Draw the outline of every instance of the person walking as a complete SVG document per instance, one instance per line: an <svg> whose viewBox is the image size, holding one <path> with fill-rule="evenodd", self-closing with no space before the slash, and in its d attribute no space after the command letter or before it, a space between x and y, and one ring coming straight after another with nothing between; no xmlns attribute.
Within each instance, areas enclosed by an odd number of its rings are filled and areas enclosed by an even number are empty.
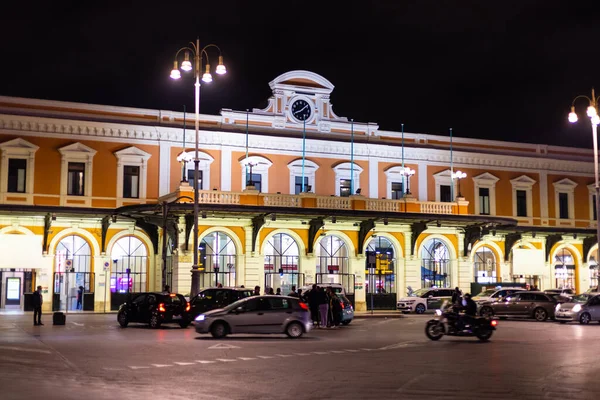
<svg viewBox="0 0 600 400"><path fill-rule="evenodd" d="M329 315L330 313L331 319L330 324L332 328L338 328L341 322L342 312L343 309L341 304L341 300L332 288L330 288L330 310Z"/></svg>
<svg viewBox="0 0 600 400"><path fill-rule="evenodd" d="M319 320L318 316L319 312L319 299L318 286L315 284L313 284L312 288L306 296L308 302L312 320L314 325L319 325Z"/></svg>
<svg viewBox="0 0 600 400"><path fill-rule="evenodd" d="M261 290L260 286L255 286L253 294L255 296L260 296L260 288Z"/></svg>
<svg viewBox="0 0 600 400"><path fill-rule="evenodd" d="M320 319L320 328L326 328L327 326L328 315L329 307L329 298L327 294L323 288L318 287L318 299Z"/></svg>
<svg viewBox="0 0 600 400"><path fill-rule="evenodd" d="M82 308L82 298L84 290L84 288L83 286L79 286L78 288L77 295L77 302L76 306L77 310L81 310Z"/></svg>
<svg viewBox="0 0 600 400"><path fill-rule="evenodd" d="M34 311L33 317L34 321L34 326L41 326L45 325L41 322L42 310L43 299L42 292L42 286L38 286L36 291L33 294L32 304Z"/></svg>
<svg viewBox="0 0 600 400"><path fill-rule="evenodd" d="M293 297L298 297L296 298L300 297L298 293L296 291L296 287L297 286L293 285L292 284L291 291L292 292L288 293L288 296Z"/></svg>
<svg viewBox="0 0 600 400"><path fill-rule="evenodd" d="M170 287L169 285L165 285L163 291L162 295L163 294L166 295L170 294Z"/></svg>

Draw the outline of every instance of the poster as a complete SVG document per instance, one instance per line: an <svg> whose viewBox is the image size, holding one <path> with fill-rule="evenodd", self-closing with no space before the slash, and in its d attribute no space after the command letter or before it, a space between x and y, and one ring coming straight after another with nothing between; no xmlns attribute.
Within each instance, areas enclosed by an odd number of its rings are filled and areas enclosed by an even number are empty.
<svg viewBox="0 0 600 400"><path fill-rule="evenodd" d="M6 300L15 300L19 301L20 299L20 287L21 279L19 278L7 278Z"/></svg>

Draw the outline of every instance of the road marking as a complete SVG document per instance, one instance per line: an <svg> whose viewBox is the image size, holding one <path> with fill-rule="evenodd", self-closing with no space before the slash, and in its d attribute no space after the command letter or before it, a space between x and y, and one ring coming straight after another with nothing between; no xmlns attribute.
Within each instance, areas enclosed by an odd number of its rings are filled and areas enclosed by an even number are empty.
<svg viewBox="0 0 600 400"><path fill-rule="evenodd" d="M347 349L344 351L351 352L359 352L359 350Z"/></svg>
<svg viewBox="0 0 600 400"><path fill-rule="evenodd" d="M175 362L173 363L181 366L193 365L196 363L190 362Z"/></svg>
<svg viewBox="0 0 600 400"><path fill-rule="evenodd" d="M232 345L219 343L208 348L209 349L230 349L241 348L238 346Z"/></svg>
<svg viewBox="0 0 600 400"><path fill-rule="evenodd" d="M330 352L338 354L345 353L345 351L335 350L333 350Z"/></svg>
<svg viewBox="0 0 600 400"><path fill-rule="evenodd" d="M234 362L237 360L233 359L229 359L220 358L216 359L217 361L226 362Z"/></svg>
<svg viewBox="0 0 600 400"><path fill-rule="evenodd" d="M204 364L215 363L215 361L203 360L196 360L197 364L198 363Z"/></svg>
<svg viewBox="0 0 600 400"><path fill-rule="evenodd" d="M261 355L257 356L258 358L265 359L271 359L275 357L271 356L259 356Z"/></svg>
<svg viewBox="0 0 600 400"><path fill-rule="evenodd" d="M373 351L377 349L365 348L360 348L360 350L369 351Z"/></svg>
<svg viewBox="0 0 600 400"><path fill-rule="evenodd" d="M399 343L386 346L379 348L379 350L386 350L402 348L414 346L419 345L412 342L403 342Z"/></svg>
<svg viewBox="0 0 600 400"><path fill-rule="evenodd" d="M275 354L276 356L283 357L291 357L294 355L284 354Z"/></svg>
<svg viewBox="0 0 600 400"><path fill-rule="evenodd" d="M35 349L24 348L11 346L0 346L0 350L11 350L15 351L32 352L47 354L51 354L52 352L47 350Z"/></svg>
<svg viewBox="0 0 600 400"><path fill-rule="evenodd" d="M295 355L302 356L308 356L311 354L309 353L294 353Z"/></svg>
<svg viewBox="0 0 600 400"><path fill-rule="evenodd" d="M312 352L312 354L322 355L329 354L329 352Z"/></svg>
<svg viewBox="0 0 600 400"><path fill-rule="evenodd" d="M150 364L153 366L159 368L167 367L171 367L174 365L170 364Z"/></svg>
<svg viewBox="0 0 600 400"><path fill-rule="evenodd" d="M107 367L102 368L105 370L112 371L121 371L126 369L123 368L117 368Z"/></svg>
<svg viewBox="0 0 600 400"><path fill-rule="evenodd" d="M84 323L70 322L73 324L79 326L84 326Z"/></svg>
<svg viewBox="0 0 600 400"><path fill-rule="evenodd" d="M237 358L244 361L251 360L255 360L258 358L254 357L239 357Z"/></svg>
<svg viewBox="0 0 600 400"><path fill-rule="evenodd" d="M147 369L151 367L146 366L129 366L129 368L134 370L141 369Z"/></svg>

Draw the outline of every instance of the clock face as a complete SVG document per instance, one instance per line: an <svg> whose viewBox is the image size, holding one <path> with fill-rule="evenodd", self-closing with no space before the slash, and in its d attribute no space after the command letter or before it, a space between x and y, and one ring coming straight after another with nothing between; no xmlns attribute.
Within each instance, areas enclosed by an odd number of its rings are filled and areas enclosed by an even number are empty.
<svg viewBox="0 0 600 400"><path fill-rule="evenodd" d="M295 101L291 106L291 113L297 120L301 121L305 121L311 116L312 110L308 102L304 100L300 99Z"/></svg>

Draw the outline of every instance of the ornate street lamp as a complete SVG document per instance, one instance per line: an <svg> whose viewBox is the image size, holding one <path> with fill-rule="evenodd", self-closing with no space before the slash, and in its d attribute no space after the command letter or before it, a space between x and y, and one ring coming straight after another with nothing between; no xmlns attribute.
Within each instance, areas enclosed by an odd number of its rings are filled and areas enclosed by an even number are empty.
<svg viewBox="0 0 600 400"><path fill-rule="evenodd" d="M599 182L598 159L598 149L597 130L600 123L600 117L598 111L598 105L600 97L596 97L594 89L592 88L591 98L581 94L573 99L571 107L571 111L568 116L569 122L573 123L577 122L578 117L575 111L575 102L579 99L586 99L588 104L586 112L591 121L593 141L594 159L595 187L595 198L597 234L597 244L600 239L600 223L597 222L600 217L600 189ZM596 260L598 260L598 255L600 252L600 247L599 245L596 255Z"/></svg>
<svg viewBox="0 0 600 400"><path fill-rule="evenodd" d="M407 182L406 186L406 190L405 195L409 195L411 194L410 189L410 177L414 175L416 171L415 170L410 168L411 167L404 167L402 170L401 174L406 177L406 182Z"/></svg>
<svg viewBox="0 0 600 400"><path fill-rule="evenodd" d="M459 170L453 173L452 174L452 180L456 179L458 184L458 197L462 197L461 191L460 188L460 180L465 178L467 175L467 174Z"/></svg>
<svg viewBox="0 0 600 400"><path fill-rule="evenodd" d="M184 58L181 64L181 70L186 71L194 70L195 84L195 145L194 168L194 203L193 250L192 280L191 284L190 297L194 296L198 293L200 286L198 263L198 225L199 203L199 190L198 186L199 170L199 158L198 154L199 142L199 113L200 91L200 74L205 60L205 66L202 81L206 83L212 82L212 76L210 72L210 64L207 49L215 47L219 52L218 63L215 72L221 75L226 73L226 70L220 48L214 44L208 44L201 49L199 39L198 38L195 43L190 41L189 45L178 50L175 56L174 66L169 77L176 80L181 78L181 72L179 71L177 58L183 53ZM190 58L190 53L193 57L193 62Z"/></svg>

